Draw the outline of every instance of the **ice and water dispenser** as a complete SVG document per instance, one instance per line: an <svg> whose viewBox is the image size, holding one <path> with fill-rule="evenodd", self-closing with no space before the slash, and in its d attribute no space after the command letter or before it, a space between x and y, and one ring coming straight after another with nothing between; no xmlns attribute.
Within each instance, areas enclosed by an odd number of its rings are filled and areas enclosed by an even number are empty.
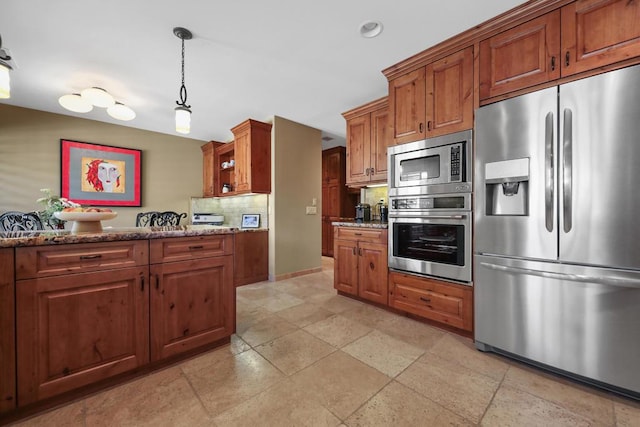
<svg viewBox="0 0 640 427"><path fill-rule="evenodd" d="M522 158L488 163L485 164L486 205L486 215L515 215L524 216L528 215L529 183L529 158Z"/></svg>

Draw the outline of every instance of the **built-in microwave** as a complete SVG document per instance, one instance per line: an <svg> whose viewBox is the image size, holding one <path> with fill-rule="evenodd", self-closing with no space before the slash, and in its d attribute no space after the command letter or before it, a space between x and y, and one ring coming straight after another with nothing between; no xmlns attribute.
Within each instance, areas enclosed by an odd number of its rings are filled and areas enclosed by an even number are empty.
<svg viewBox="0 0 640 427"><path fill-rule="evenodd" d="M471 165L472 147L472 131L470 130L434 138L388 147L388 170L389 196L413 195L443 193L472 192L472 178Z"/></svg>

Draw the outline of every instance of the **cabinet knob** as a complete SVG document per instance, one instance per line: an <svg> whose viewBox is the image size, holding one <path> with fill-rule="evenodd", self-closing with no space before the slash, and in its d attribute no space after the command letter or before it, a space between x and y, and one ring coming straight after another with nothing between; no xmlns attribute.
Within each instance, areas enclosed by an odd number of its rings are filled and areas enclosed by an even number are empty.
<svg viewBox="0 0 640 427"><path fill-rule="evenodd" d="M424 131L424 125L421 121L421 123L419 123L419 133L423 133Z"/></svg>
<svg viewBox="0 0 640 427"><path fill-rule="evenodd" d="M570 53L568 50L565 55L565 66L567 66L568 67L570 63Z"/></svg>
<svg viewBox="0 0 640 427"><path fill-rule="evenodd" d="M555 69L555 56L552 56L551 59L551 70L554 71Z"/></svg>
<svg viewBox="0 0 640 427"><path fill-rule="evenodd" d="M431 124L431 121L428 121L427 124L427 131L431 131L431 126L432 128Z"/></svg>

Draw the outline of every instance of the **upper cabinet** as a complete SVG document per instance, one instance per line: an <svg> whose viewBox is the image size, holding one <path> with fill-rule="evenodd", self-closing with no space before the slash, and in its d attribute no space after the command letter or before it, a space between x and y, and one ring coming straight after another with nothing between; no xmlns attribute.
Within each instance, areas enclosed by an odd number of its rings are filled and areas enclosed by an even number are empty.
<svg viewBox="0 0 640 427"><path fill-rule="evenodd" d="M562 30L562 76L570 75L628 59L640 55L640 2L633 0L579 0L562 8L561 12Z"/></svg>
<svg viewBox="0 0 640 427"><path fill-rule="evenodd" d="M480 43L480 88L479 86L481 100L504 94L512 91L546 82L560 77L560 11L557 10L496 35Z"/></svg>
<svg viewBox="0 0 640 427"><path fill-rule="evenodd" d="M423 139L473 128L473 46L462 50L430 63L425 66L389 80L389 100L390 122L394 145Z"/></svg>
<svg viewBox="0 0 640 427"><path fill-rule="evenodd" d="M271 193L271 124L248 119L232 129L234 136L234 141L227 143L212 141L202 146L203 158L203 197L226 196L248 193Z"/></svg>
<svg viewBox="0 0 640 427"><path fill-rule="evenodd" d="M247 193L271 193L271 124L265 123L249 119L231 129L234 135L235 155L235 169L236 187L233 189L236 194Z"/></svg>
<svg viewBox="0 0 640 427"><path fill-rule="evenodd" d="M391 141L390 137L389 116L387 98L385 97L344 113L343 115L347 123L347 144L346 181L347 185L360 186L375 183L386 183L387 177L387 147Z"/></svg>
<svg viewBox="0 0 640 427"><path fill-rule="evenodd" d="M640 2L624 0L579 0L565 6L502 32L480 42L479 96L481 101L494 97L609 65L640 55Z"/></svg>

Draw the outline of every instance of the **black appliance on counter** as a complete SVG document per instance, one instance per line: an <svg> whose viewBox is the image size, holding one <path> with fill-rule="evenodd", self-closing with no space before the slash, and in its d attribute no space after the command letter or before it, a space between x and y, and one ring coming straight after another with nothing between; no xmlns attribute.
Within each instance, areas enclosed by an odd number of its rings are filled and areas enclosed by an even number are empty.
<svg viewBox="0 0 640 427"><path fill-rule="evenodd" d="M356 214L355 218L357 223L367 222L371 221L371 206L368 204L359 203L356 207Z"/></svg>

